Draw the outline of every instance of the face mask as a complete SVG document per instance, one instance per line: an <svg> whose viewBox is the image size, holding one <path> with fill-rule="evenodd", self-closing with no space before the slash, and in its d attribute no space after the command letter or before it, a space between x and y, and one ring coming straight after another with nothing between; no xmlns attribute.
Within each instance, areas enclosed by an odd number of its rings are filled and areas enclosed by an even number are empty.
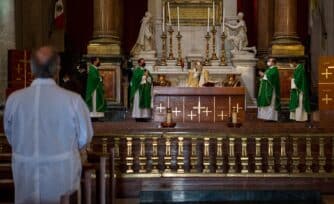
<svg viewBox="0 0 334 204"><path fill-rule="evenodd" d="M96 66L99 67L101 64L99 61Z"/></svg>
<svg viewBox="0 0 334 204"><path fill-rule="evenodd" d="M290 68L294 68L295 66L292 64L290 64Z"/></svg>
<svg viewBox="0 0 334 204"><path fill-rule="evenodd" d="M270 67L271 67L271 62L267 62L267 66Z"/></svg>

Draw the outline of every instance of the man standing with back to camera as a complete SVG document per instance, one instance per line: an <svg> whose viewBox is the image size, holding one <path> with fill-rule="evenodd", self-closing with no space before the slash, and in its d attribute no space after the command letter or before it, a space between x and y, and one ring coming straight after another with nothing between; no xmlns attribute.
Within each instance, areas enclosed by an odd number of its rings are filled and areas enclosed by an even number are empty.
<svg viewBox="0 0 334 204"><path fill-rule="evenodd" d="M85 147L92 140L93 132L88 109L85 103L79 95L61 88L56 84L55 80L58 75L59 69L59 58L55 51L50 47L42 47L33 54L31 62L32 66L32 72L35 78L31 86L13 93L8 99L6 103L4 118L4 125L7 138L12 147L12 167L15 189L15 203L34 204L58 204L62 195L72 192L79 189L82 164L80 158L79 150Z"/></svg>

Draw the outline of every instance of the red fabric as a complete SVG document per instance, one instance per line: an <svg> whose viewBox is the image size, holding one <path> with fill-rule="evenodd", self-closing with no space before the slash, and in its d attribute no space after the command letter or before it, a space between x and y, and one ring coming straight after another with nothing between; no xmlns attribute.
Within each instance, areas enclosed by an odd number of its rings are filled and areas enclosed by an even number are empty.
<svg viewBox="0 0 334 204"><path fill-rule="evenodd" d="M64 29L65 25L65 16L63 12L61 15L55 18L54 23L56 29Z"/></svg>

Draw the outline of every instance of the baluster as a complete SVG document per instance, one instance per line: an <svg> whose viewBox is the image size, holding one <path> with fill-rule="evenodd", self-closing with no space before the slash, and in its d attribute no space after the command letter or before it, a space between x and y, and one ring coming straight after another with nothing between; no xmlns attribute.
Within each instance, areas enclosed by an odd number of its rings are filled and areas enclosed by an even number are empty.
<svg viewBox="0 0 334 204"><path fill-rule="evenodd" d="M288 171L288 165L287 167L288 163L288 160L286 150L286 137L281 137L280 158L280 173L287 173Z"/></svg>
<svg viewBox="0 0 334 204"><path fill-rule="evenodd" d="M184 154L183 148L184 150L184 140L183 142L184 138L182 137L178 137L178 149L177 164L178 166L177 173L184 173L184 156L183 152Z"/></svg>
<svg viewBox="0 0 334 204"><path fill-rule="evenodd" d="M274 173L275 171L274 157L273 144L274 146L273 139L274 138L268 138L268 160L267 158L268 162L268 168L267 173Z"/></svg>
<svg viewBox="0 0 334 204"><path fill-rule="evenodd" d="M248 167L248 162L249 160L247 150L247 138L243 138L241 139L242 141L242 147L241 162L242 170L241 168L241 173L247 173L249 172Z"/></svg>
<svg viewBox="0 0 334 204"><path fill-rule="evenodd" d="M190 162L191 168L190 172L192 173L196 173L198 172L197 169L198 162L197 151L197 138L192 138L191 141L191 155Z"/></svg>
<svg viewBox="0 0 334 204"><path fill-rule="evenodd" d="M140 139L140 149L139 162L140 168L139 173L146 173L147 171L146 169L147 165L147 161L145 147L145 139L146 138L142 137Z"/></svg>
<svg viewBox="0 0 334 204"><path fill-rule="evenodd" d="M298 138L294 137L293 138L293 146L292 163L292 173L299 173L299 162L300 162L298 146Z"/></svg>
<svg viewBox="0 0 334 204"><path fill-rule="evenodd" d="M236 166L235 149L235 138L229 138L229 150L228 161L229 169L229 173L235 173L236 171Z"/></svg>
<svg viewBox="0 0 334 204"><path fill-rule="evenodd" d="M311 142L311 138L309 137L307 137L306 140L306 156L305 161L306 169L306 173L312 173L312 162L313 158L312 157Z"/></svg>
<svg viewBox="0 0 334 204"><path fill-rule="evenodd" d="M120 143L120 138L116 137L114 139L114 163L116 171L118 167L119 169L120 163L120 147L119 149Z"/></svg>
<svg viewBox="0 0 334 204"><path fill-rule="evenodd" d="M324 143L324 139L325 138L321 137L319 139L319 173L326 173L325 167L326 165L325 147Z"/></svg>
<svg viewBox="0 0 334 204"><path fill-rule="evenodd" d="M131 173L135 172L133 170L133 159L134 161L132 150L132 143L133 141L131 137L128 137L126 138L127 142L127 151L126 162L127 168L126 173Z"/></svg>
<svg viewBox="0 0 334 204"><path fill-rule="evenodd" d="M102 153L104 154L108 154L108 138L107 137L103 137L101 140L102 144Z"/></svg>
<svg viewBox="0 0 334 204"><path fill-rule="evenodd" d="M262 163L261 148L261 138L255 138L256 144L255 162L255 173L260 173L264 172L262 170Z"/></svg>
<svg viewBox="0 0 334 204"><path fill-rule="evenodd" d="M216 162L217 166L216 173L223 173L223 153L222 149L223 143L223 138L217 138L217 149Z"/></svg>
<svg viewBox="0 0 334 204"><path fill-rule="evenodd" d="M203 168L203 173L210 173L210 168L209 170L210 164L210 157L209 150L210 142L210 138L206 138L208 137L204 138L204 151L203 162L204 170Z"/></svg>
<svg viewBox="0 0 334 204"><path fill-rule="evenodd" d="M170 165L171 167L171 145L170 138L166 138L166 142L165 143L166 149L164 158L165 166L165 172L167 173L171 172Z"/></svg>
<svg viewBox="0 0 334 204"><path fill-rule="evenodd" d="M157 137L153 137L152 146L152 173L159 173L159 171L157 167L159 162L158 151L158 139Z"/></svg>

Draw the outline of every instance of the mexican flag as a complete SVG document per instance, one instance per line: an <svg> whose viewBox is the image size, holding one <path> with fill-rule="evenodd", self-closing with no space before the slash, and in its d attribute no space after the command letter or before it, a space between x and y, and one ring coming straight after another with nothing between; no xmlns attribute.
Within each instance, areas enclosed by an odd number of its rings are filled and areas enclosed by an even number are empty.
<svg viewBox="0 0 334 204"><path fill-rule="evenodd" d="M56 0L55 2L54 19L54 23L55 29L64 29L65 19L64 12L64 8L63 1L61 0Z"/></svg>

